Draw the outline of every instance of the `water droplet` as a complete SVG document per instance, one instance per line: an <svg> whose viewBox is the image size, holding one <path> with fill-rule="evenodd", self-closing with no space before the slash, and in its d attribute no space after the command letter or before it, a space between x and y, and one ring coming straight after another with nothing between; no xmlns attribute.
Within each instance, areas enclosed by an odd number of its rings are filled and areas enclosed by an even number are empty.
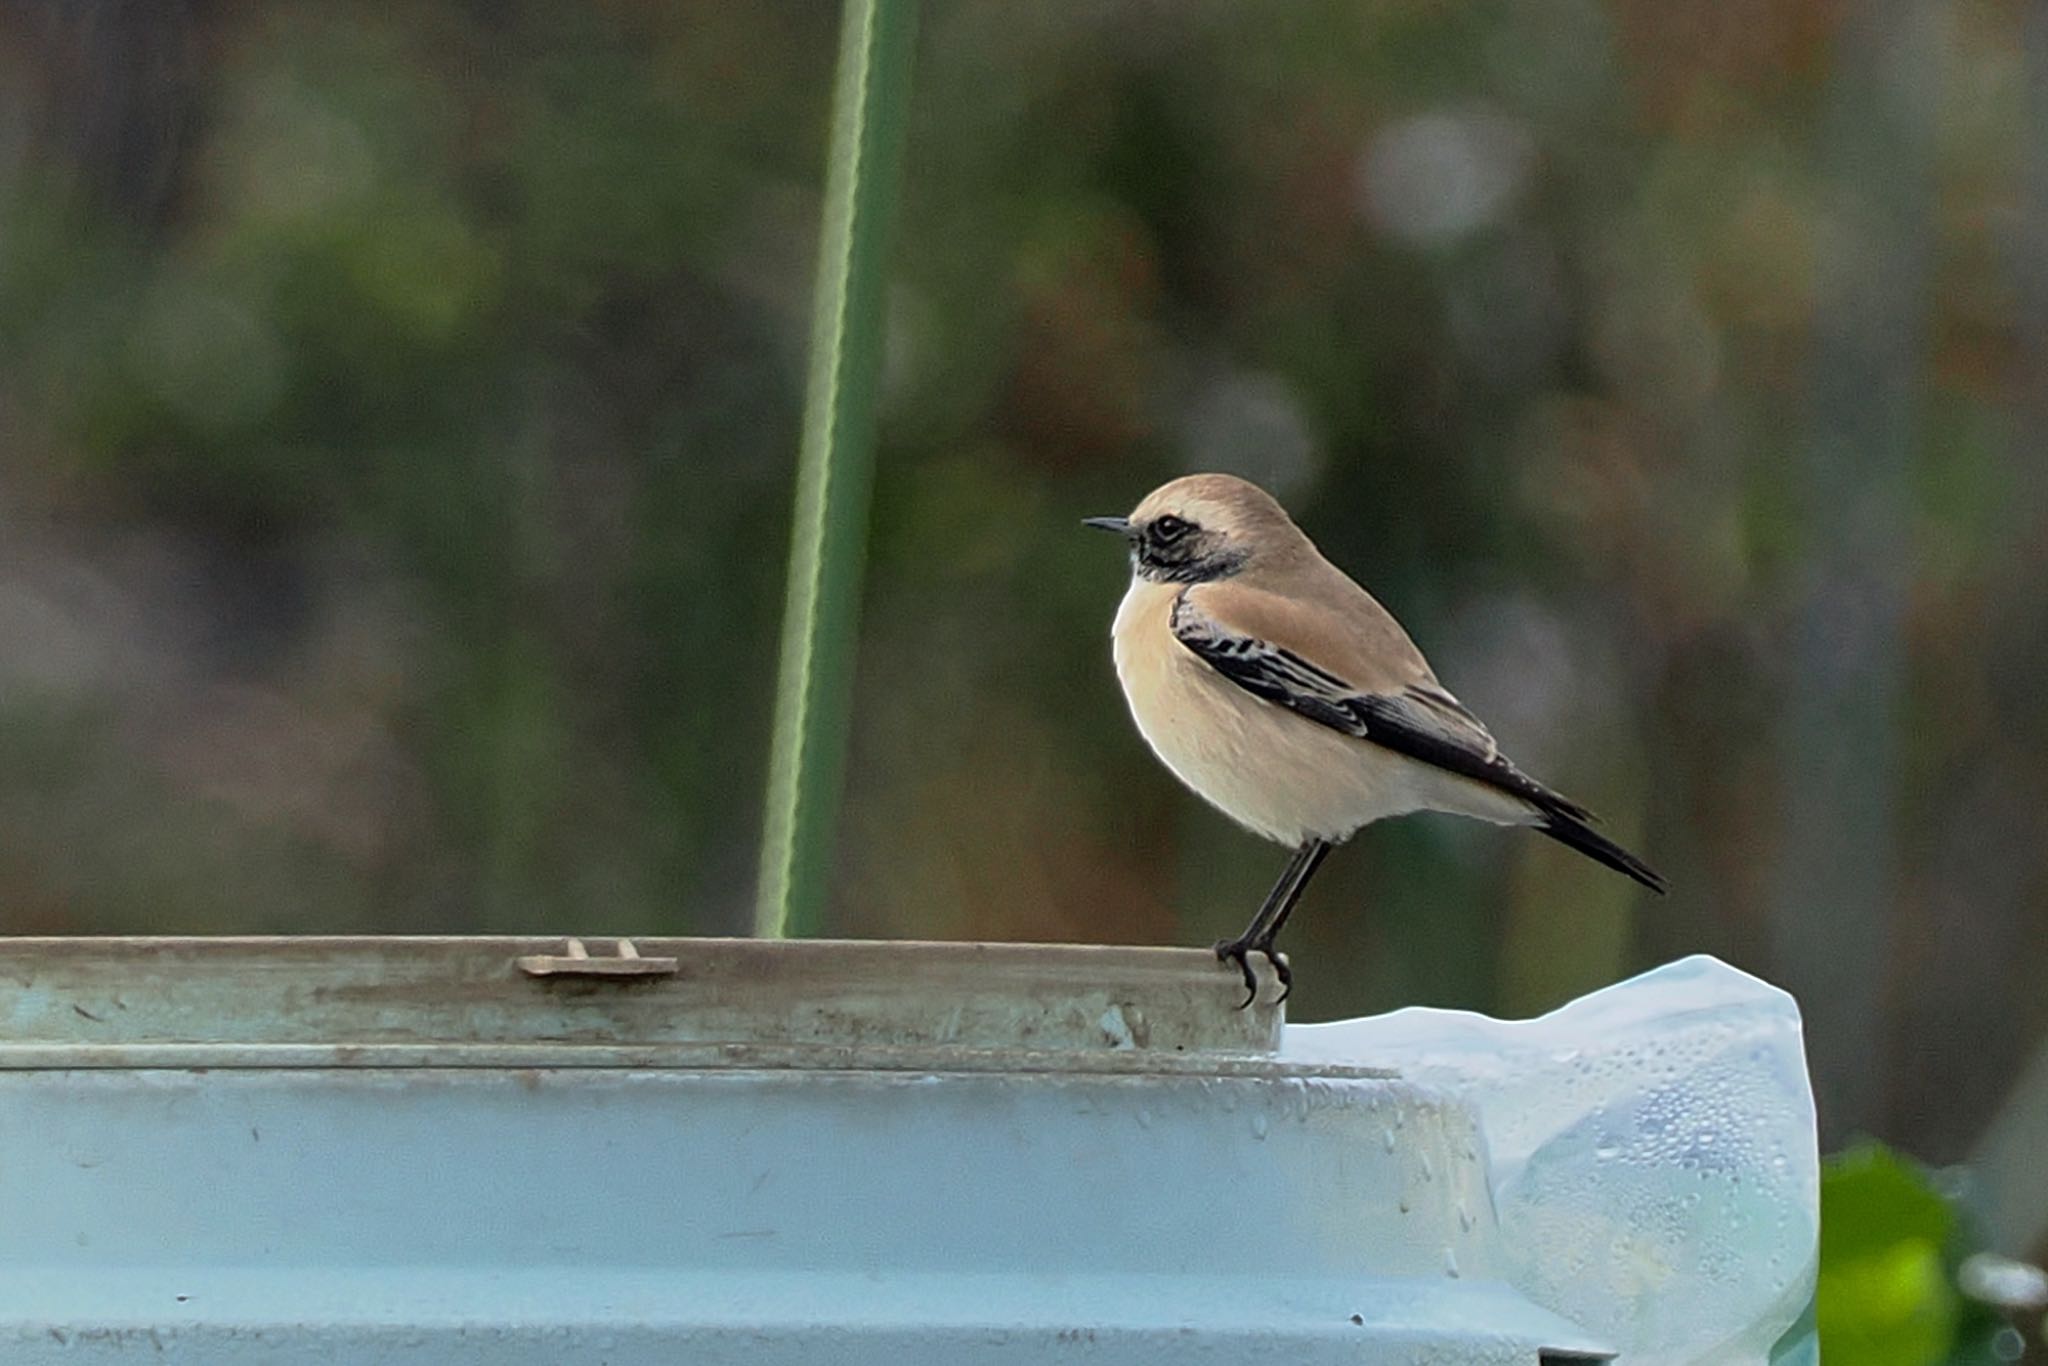
<svg viewBox="0 0 2048 1366"><path fill-rule="evenodd" d="M1383 1130L1383 1146L1386 1152L1391 1153L1395 1151L1396 1139L1392 1128Z"/></svg>
<svg viewBox="0 0 2048 1366"><path fill-rule="evenodd" d="M1457 1207L1457 1215L1462 1230L1469 1233L1474 1227L1474 1217L1464 1203L1460 1202Z"/></svg>
<svg viewBox="0 0 2048 1366"><path fill-rule="evenodd" d="M1267 1137L1269 1125L1267 1118L1263 1113L1255 1113L1251 1119L1251 1131L1255 1140L1263 1140Z"/></svg>
<svg viewBox="0 0 2048 1366"><path fill-rule="evenodd" d="M1454 1250L1447 1247L1444 1252L1444 1262L1445 1272L1447 1276L1454 1279L1459 1278L1461 1274Z"/></svg>
<svg viewBox="0 0 2048 1366"><path fill-rule="evenodd" d="M1411 1212L1411 1203L1408 1197L1404 1194L1397 1200L1397 1206L1400 1213L1405 1215Z"/></svg>
<svg viewBox="0 0 2048 1366"><path fill-rule="evenodd" d="M1433 1164L1427 1152L1423 1152L1420 1156L1420 1170L1425 1181L1432 1181L1434 1177L1434 1169Z"/></svg>
<svg viewBox="0 0 2048 1366"><path fill-rule="evenodd" d="M1152 1125L1153 1119L1151 1112L1146 1108L1140 1108L1136 1115L1137 1121L1141 1128L1149 1129Z"/></svg>

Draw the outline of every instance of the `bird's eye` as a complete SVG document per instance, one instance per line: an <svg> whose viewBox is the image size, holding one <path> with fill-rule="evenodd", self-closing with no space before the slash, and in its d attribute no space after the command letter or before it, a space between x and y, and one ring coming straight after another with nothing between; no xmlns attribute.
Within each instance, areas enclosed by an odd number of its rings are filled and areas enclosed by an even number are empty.
<svg viewBox="0 0 2048 1366"><path fill-rule="evenodd" d="M1156 518L1152 524L1153 535L1161 542L1172 542L1187 534L1191 528L1190 524L1177 516L1169 514Z"/></svg>

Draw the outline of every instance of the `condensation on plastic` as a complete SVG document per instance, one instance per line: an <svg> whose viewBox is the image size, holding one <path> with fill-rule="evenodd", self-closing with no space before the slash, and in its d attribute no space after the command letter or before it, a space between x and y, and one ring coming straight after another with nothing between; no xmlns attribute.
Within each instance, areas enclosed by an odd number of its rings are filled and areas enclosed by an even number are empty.
<svg viewBox="0 0 2048 1366"><path fill-rule="evenodd" d="M1368 1019L1284 1028L1282 1057L1319 1064L1366 1058L1470 1102L1480 1118L1509 1279L1529 1297L1618 1345L1628 1366L1685 1366L1811 1359L1810 1331L1795 1330L1812 1295L1818 1248L1819 1174L1814 1110L1796 1004L1787 993L1710 957L1695 955L1594 993L1532 1021L1504 1021L1466 1012L1411 1008Z"/></svg>

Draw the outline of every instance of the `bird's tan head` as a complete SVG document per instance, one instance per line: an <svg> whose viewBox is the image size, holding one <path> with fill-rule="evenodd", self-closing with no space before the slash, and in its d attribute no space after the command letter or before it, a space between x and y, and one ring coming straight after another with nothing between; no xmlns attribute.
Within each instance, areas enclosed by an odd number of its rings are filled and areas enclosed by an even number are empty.
<svg viewBox="0 0 2048 1366"><path fill-rule="evenodd" d="M1134 569L1141 577L1165 582L1201 582L1235 575L1255 563L1304 547L1308 542L1274 498L1250 482L1225 474L1194 474L1171 481L1146 496L1127 518L1088 518L1086 524L1123 534L1130 544Z"/></svg>

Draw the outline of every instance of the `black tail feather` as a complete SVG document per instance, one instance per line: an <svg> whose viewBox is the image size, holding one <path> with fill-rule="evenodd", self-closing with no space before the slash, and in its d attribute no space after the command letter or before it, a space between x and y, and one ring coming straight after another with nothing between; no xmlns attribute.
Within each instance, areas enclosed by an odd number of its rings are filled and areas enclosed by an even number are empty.
<svg viewBox="0 0 2048 1366"><path fill-rule="evenodd" d="M1553 839L1631 878L1660 895L1668 891L1665 879L1627 850L1593 830L1579 814L1562 809L1546 811L1543 821L1534 828Z"/></svg>

